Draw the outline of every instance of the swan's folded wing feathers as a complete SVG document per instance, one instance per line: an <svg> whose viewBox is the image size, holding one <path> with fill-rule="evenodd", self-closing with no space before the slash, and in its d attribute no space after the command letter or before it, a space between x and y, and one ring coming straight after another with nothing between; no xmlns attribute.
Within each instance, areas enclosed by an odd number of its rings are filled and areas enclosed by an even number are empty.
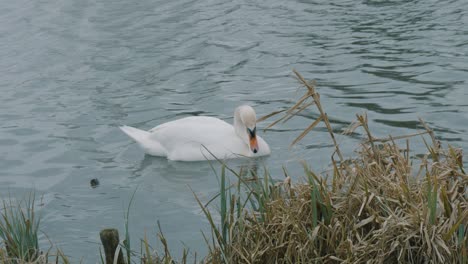
<svg viewBox="0 0 468 264"><path fill-rule="evenodd" d="M224 157L226 153L232 154L234 152L239 153L241 148L244 143L236 135L233 127L224 121L213 117L189 117L169 122L156 127L150 130L152 139L158 141L167 151L168 158L174 160L204 160L204 155L212 159L211 154L205 150L203 151L205 147L211 151L215 155Z"/></svg>

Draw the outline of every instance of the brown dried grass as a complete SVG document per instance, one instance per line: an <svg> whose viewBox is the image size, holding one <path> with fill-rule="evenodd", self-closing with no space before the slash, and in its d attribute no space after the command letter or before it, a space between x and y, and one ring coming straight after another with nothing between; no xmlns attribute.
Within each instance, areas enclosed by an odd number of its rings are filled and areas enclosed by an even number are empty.
<svg viewBox="0 0 468 264"><path fill-rule="evenodd" d="M370 131L366 115L357 115L357 121L353 123L348 133L361 127L367 137L353 158L344 160L327 116L320 103L320 97L312 83L307 81L295 71L296 77L307 89L306 94L287 111L279 111L268 116L284 113L283 117L272 124L289 119L307 107L315 105L320 115L292 144L302 139L319 123L323 121L331 136L339 162L332 155L331 162L334 172L330 175L317 175L304 164L304 170L308 181L291 184L291 180L285 171L286 181L274 183L267 173L262 178L254 174L249 180L233 171L239 178L237 192L233 194L229 188L223 186L220 193L228 193L221 201L222 222L220 228L211 220L214 237L206 262L213 263L468 263L468 235L466 228L468 221L468 210L467 195L468 177L464 170L461 150L449 146L444 149L436 139L432 130L421 120L426 131L396 138L375 138ZM432 144L426 142L428 153L420 158L411 157L408 138L428 134ZM396 139L407 139L403 147L396 143ZM200 203L207 217L212 218L207 208Z"/></svg>

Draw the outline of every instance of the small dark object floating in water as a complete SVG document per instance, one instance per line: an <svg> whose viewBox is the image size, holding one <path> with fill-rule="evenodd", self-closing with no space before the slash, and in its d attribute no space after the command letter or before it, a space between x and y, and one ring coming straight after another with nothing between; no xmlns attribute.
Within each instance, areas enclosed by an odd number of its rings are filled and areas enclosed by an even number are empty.
<svg viewBox="0 0 468 264"><path fill-rule="evenodd" d="M96 188L99 184L99 180L96 178L92 179L91 178L90 184L92 188Z"/></svg>

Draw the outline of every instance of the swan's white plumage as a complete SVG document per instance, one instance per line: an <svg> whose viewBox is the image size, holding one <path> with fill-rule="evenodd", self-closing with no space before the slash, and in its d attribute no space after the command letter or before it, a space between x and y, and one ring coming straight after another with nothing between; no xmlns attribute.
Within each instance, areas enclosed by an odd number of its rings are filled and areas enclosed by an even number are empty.
<svg viewBox="0 0 468 264"><path fill-rule="evenodd" d="M122 131L138 143L147 154L157 156L164 156L171 160L192 161L218 158L225 159L241 156L253 157L269 155L271 150L268 145L261 137L257 136L258 146L258 152L254 154L249 145L248 140L247 128L255 129L255 112L250 106L241 106L236 109L234 117L235 121L233 126L218 118L199 116L188 117L168 122L157 126L147 131L142 130L127 126L120 127Z"/></svg>

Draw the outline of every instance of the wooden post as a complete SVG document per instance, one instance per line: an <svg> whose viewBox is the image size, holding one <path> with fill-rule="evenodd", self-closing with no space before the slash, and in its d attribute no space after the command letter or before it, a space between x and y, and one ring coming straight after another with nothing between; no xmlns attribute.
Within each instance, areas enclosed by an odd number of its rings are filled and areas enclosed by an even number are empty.
<svg viewBox="0 0 468 264"><path fill-rule="evenodd" d="M105 258L105 260L106 264L112 264L114 263L114 259L115 253L119 244L119 237L118 230L116 229L103 229L100 233L100 238L104 248ZM119 251L118 258L116 263L119 264L126 264L123 256L122 249L119 249Z"/></svg>

